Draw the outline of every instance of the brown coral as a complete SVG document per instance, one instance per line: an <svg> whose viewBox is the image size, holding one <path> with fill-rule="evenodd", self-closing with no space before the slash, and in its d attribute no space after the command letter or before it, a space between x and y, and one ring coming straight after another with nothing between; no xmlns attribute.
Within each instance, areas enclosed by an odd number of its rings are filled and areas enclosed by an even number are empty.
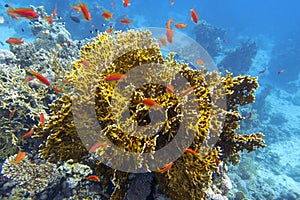
<svg viewBox="0 0 300 200"><path fill-rule="evenodd" d="M197 70L191 70L187 64L179 64L171 53L165 60L162 55L156 41L150 37L151 33L147 31L131 31L125 32L117 32L116 35L100 34L95 41L81 49L81 59L74 64L74 69L71 76L75 88L73 96L65 96L52 106L52 118L45 127L38 127L36 136L45 139L41 152L43 156L53 161L72 159L78 161L84 158L89 148L99 141L105 143L92 154L96 164L96 172L103 177L103 187L108 187L112 180L115 189L111 194L113 199L122 199L130 183L127 173L112 169L99 163L104 163L122 171L133 171L141 168L151 171L163 166L171 160L176 160L170 170L164 174L156 172L156 177L164 191L173 199L200 199L206 197L205 190L211 182L213 172L217 170L216 159L220 158L220 151L223 159L235 157L239 151L246 149L250 151L258 147L264 146L260 135L241 136L235 132L238 127L238 121L242 119L237 112L237 106L253 102L253 93L257 85L256 79L243 76L221 78L218 73L209 73L205 69ZM166 146L170 145L175 140L176 144L172 151L166 151L158 160L156 164L142 156L147 153L153 156ZM117 82L108 82L103 79L113 73L126 74L126 78ZM149 108L141 102L146 98L150 98L160 105L160 109ZM150 114L164 117L164 122L151 124ZM194 156L183 152L183 148L189 148L199 153ZM191 95L180 95L186 88L194 88ZM167 85L173 85L175 89L174 93L166 91ZM176 137L180 135L180 128L185 130L177 142ZM136 159L131 153L140 154ZM121 165L128 160L130 165ZM181 80L180 84L172 79ZM121 157L119 152L125 152ZM212 145L217 142L217 146Z"/></svg>

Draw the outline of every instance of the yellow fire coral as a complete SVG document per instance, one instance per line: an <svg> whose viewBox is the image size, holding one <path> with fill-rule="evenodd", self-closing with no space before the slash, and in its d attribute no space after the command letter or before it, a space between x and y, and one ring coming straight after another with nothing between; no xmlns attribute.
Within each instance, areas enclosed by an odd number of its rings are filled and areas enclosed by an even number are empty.
<svg viewBox="0 0 300 200"><path fill-rule="evenodd" d="M118 32L114 35L100 34L96 40L81 49L81 59L74 63L74 69L70 75L75 89L72 97L65 96L52 106L52 118L45 126L36 128L36 136L45 140L41 148L41 154L52 161L65 161L69 159L79 161L88 155L88 150L96 144L101 144L92 155L96 165L95 171L102 177L104 189L108 187L110 181L114 182L115 190L110 194L113 200L123 198L130 182L127 172L139 172L154 171L164 166L171 161L175 162L166 173L155 172L159 184L166 194L173 199L202 199L206 197L205 190L210 185L213 172L217 171L218 159L230 160L233 155L235 159L239 151L245 149L251 151L258 147L263 147L262 133L245 136L237 134L238 122L241 118L237 112L237 106L250 103L254 100L253 93L257 85L256 79L243 76L231 78L229 73L225 79L215 72L209 72L204 69L198 70L191 70L187 64L176 62L173 53L164 58L155 39L151 38L151 33L147 31L135 31L131 30L126 32ZM105 78L113 74L124 74L123 80L108 82ZM197 154L184 153L185 148L193 150ZM152 103L143 103L145 99L150 99ZM171 85L175 90L170 90ZM111 166L114 170L106 166Z"/></svg>

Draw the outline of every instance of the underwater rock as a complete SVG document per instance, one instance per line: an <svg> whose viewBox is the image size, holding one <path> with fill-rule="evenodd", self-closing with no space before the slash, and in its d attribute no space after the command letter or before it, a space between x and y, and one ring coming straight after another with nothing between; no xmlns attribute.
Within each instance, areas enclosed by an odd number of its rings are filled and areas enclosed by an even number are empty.
<svg viewBox="0 0 300 200"><path fill-rule="evenodd" d="M215 57L219 55L221 51L221 42L224 38L225 34L226 33L224 29L216 27L204 21L202 21L196 26L195 26L194 30L196 37L196 41L208 52L210 56Z"/></svg>
<svg viewBox="0 0 300 200"><path fill-rule="evenodd" d="M125 198L125 200L147 200L147 198L151 193L151 188L153 179L153 175L149 173L147 174L136 174L136 175L131 185L127 192L127 194Z"/></svg>
<svg viewBox="0 0 300 200"><path fill-rule="evenodd" d="M12 54L12 52L8 50L0 49L0 64L2 64L10 62L10 61L15 59L15 56L13 52Z"/></svg>
<svg viewBox="0 0 300 200"><path fill-rule="evenodd" d="M34 196L38 193L48 188L52 187L58 183L61 177L61 175L57 169L56 165L51 163L37 164L29 160L27 154L24 159L17 164L15 163L16 155L12 155L3 163L2 168L1 174L10 179L14 181L24 190L30 194L30 196Z"/></svg>
<svg viewBox="0 0 300 200"><path fill-rule="evenodd" d="M237 47L234 49L228 52L227 53L226 57L218 64L219 69L223 72L227 70L231 72L235 75L243 74L247 73L247 72L251 66L252 62L252 59L256 56L258 48L256 42L250 40L246 40L241 42L241 46Z"/></svg>
<svg viewBox="0 0 300 200"><path fill-rule="evenodd" d="M83 164L77 163L72 160L69 160L66 162L57 169L61 172L61 173L66 179L66 183L67 183L69 188L75 188L78 184L81 181L93 172L89 166Z"/></svg>

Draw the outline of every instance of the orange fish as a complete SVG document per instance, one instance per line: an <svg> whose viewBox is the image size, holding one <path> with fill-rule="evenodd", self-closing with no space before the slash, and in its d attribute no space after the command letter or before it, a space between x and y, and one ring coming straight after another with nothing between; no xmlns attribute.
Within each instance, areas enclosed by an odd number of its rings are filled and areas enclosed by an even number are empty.
<svg viewBox="0 0 300 200"><path fill-rule="evenodd" d="M52 88L54 92L59 93L63 92L61 91L63 90L58 88L54 86Z"/></svg>
<svg viewBox="0 0 300 200"><path fill-rule="evenodd" d="M53 24L53 20L52 16L46 16L45 19L49 24Z"/></svg>
<svg viewBox="0 0 300 200"><path fill-rule="evenodd" d="M18 164L25 158L26 152L19 152L16 157L14 163L17 164Z"/></svg>
<svg viewBox="0 0 300 200"><path fill-rule="evenodd" d="M106 10L102 13L102 17L106 20L110 20L112 18L112 14L108 11Z"/></svg>
<svg viewBox="0 0 300 200"><path fill-rule="evenodd" d="M64 79L63 82L65 83L69 83L71 81L67 79Z"/></svg>
<svg viewBox="0 0 300 200"><path fill-rule="evenodd" d="M94 175L89 175L86 179L88 180L92 180L98 182L100 182L100 178L98 176Z"/></svg>
<svg viewBox="0 0 300 200"><path fill-rule="evenodd" d="M220 163L219 159L217 158L215 159L216 165L219 165Z"/></svg>
<svg viewBox="0 0 300 200"><path fill-rule="evenodd" d="M146 98L142 100L142 103L150 107L157 108L157 109L160 108L160 105L156 102L153 100L149 98Z"/></svg>
<svg viewBox="0 0 300 200"><path fill-rule="evenodd" d="M167 46L167 43L165 38L160 38L160 40L159 38L160 42L163 46Z"/></svg>
<svg viewBox="0 0 300 200"><path fill-rule="evenodd" d="M173 163L174 162L170 162L170 163L166 165L167 166L161 169L158 169L157 172L163 173L167 171L172 167Z"/></svg>
<svg viewBox="0 0 300 200"><path fill-rule="evenodd" d="M187 25L182 23L179 23L175 24L175 27L179 29L182 29L187 27Z"/></svg>
<svg viewBox="0 0 300 200"><path fill-rule="evenodd" d="M190 149L185 149L184 151L187 153L189 153L193 155L198 154L198 153Z"/></svg>
<svg viewBox="0 0 300 200"><path fill-rule="evenodd" d="M80 61L85 67L90 68L90 67L89 63L85 60L82 60Z"/></svg>
<svg viewBox="0 0 300 200"><path fill-rule="evenodd" d="M23 39L21 38L16 38L10 37L7 41L6 39L6 43L13 45L18 45L23 44Z"/></svg>
<svg viewBox="0 0 300 200"><path fill-rule="evenodd" d="M166 88L166 91L169 93L174 93L174 87L172 85L168 85Z"/></svg>
<svg viewBox="0 0 300 200"><path fill-rule="evenodd" d="M113 81L117 81L121 79L125 78L125 75L116 73L114 74L109 75L103 79L105 80L103 81L109 82Z"/></svg>
<svg viewBox="0 0 300 200"><path fill-rule="evenodd" d="M183 91L180 95L182 97L187 95L193 91L193 89L197 86L195 85Z"/></svg>
<svg viewBox="0 0 300 200"><path fill-rule="evenodd" d="M106 33L110 34L114 29L113 27L106 29Z"/></svg>
<svg viewBox="0 0 300 200"><path fill-rule="evenodd" d="M40 74L36 72L34 72L30 70L29 73L33 75L34 76L43 83L49 86L51 84L49 80L47 78Z"/></svg>
<svg viewBox="0 0 300 200"><path fill-rule="evenodd" d="M89 153L93 153L94 151L100 147L106 145L104 143L100 142L99 142L95 144L89 149Z"/></svg>
<svg viewBox="0 0 300 200"><path fill-rule="evenodd" d="M129 2L129 0L125 0L123 4L124 8L128 6Z"/></svg>
<svg viewBox="0 0 300 200"><path fill-rule="evenodd" d="M171 27L168 27L167 29L166 36L169 43L173 43L173 32Z"/></svg>
<svg viewBox="0 0 300 200"><path fill-rule="evenodd" d="M43 113L40 113L40 123L43 127L45 123L44 114Z"/></svg>
<svg viewBox="0 0 300 200"><path fill-rule="evenodd" d="M174 0L171 0L171 5L174 5Z"/></svg>
<svg viewBox="0 0 300 200"><path fill-rule="evenodd" d="M172 22L173 24L174 20L173 19L169 19L166 24L166 28L169 28Z"/></svg>
<svg viewBox="0 0 300 200"><path fill-rule="evenodd" d="M199 19L198 15L194 9L192 7L191 11L190 15L191 13L191 18L194 23L198 23L198 19Z"/></svg>
<svg viewBox="0 0 300 200"><path fill-rule="evenodd" d="M23 81L27 83L28 82L32 80L33 80L33 78L28 76L29 77L25 77L27 78Z"/></svg>
<svg viewBox="0 0 300 200"><path fill-rule="evenodd" d="M124 24L128 24L132 23L132 20L131 20L124 18L119 21Z"/></svg>
<svg viewBox="0 0 300 200"><path fill-rule="evenodd" d="M37 13L31 8L16 8L16 9L9 5L10 9L9 11L13 12L14 13L18 15L16 16L23 17L29 19L39 18L37 17L39 17L38 13Z"/></svg>
<svg viewBox="0 0 300 200"><path fill-rule="evenodd" d="M205 64L203 60L202 59L198 59L197 62L199 65L204 65Z"/></svg>
<svg viewBox="0 0 300 200"><path fill-rule="evenodd" d="M72 5L71 4L71 8L78 12L82 12L82 11L80 6Z"/></svg>
<svg viewBox="0 0 300 200"><path fill-rule="evenodd" d="M90 22L91 20L91 16L88 9L86 5L82 3L78 3L80 4L78 5L81 9L82 12L85 19Z"/></svg>
<svg viewBox="0 0 300 200"><path fill-rule="evenodd" d="M13 118L16 111L14 108L10 113L9 115L9 119L12 120L12 118Z"/></svg>
<svg viewBox="0 0 300 200"><path fill-rule="evenodd" d="M22 139L24 139L30 137L34 132L34 128L31 128L26 134L22 135Z"/></svg>
<svg viewBox="0 0 300 200"><path fill-rule="evenodd" d="M53 11L52 16L57 16L57 7L56 5Z"/></svg>

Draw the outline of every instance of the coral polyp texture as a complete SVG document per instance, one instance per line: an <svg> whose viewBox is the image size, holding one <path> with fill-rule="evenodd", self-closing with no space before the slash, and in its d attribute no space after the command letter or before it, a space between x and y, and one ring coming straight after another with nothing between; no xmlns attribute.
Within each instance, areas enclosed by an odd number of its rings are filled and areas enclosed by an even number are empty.
<svg viewBox="0 0 300 200"><path fill-rule="evenodd" d="M81 58L74 63L72 72L69 78L72 82L75 89L72 96L64 96L52 105L51 112L52 118L42 127L37 127L35 136L44 140L40 152L45 157L53 162L70 160L81 161L88 157L93 160L96 174L101 177L104 191L113 199L123 199L131 182L128 171L133 171L137 168L143 168L154 174L157 182L166 195L173 199L203 199L209 197L206 192L213 180L213 173L217 173L219 169L219 162L237 161L239 151L246 149L250 152L258 147L264 147L261 133L246 135L237 134L238 123L242 118L238 112L238 106L242 106L254 101L253 94L258 85L256 79L245 76L233 77L228 73L224 79L216 72L209 72L203 68L199 70L191 70L187 64L176 61L172 53L165 57L161 53L157 41L151 37L151 32L141 30L137 31L131 30L126 32L117 32L113 35L101 34L91 43L81 48ZM120 151L139 154L149 154L154 155L177 138L180 129L184 129L181 140L177 141L173 152L181 152L177 159L173 160L171 168L164 173L154 168L152 162L140 156L136 160L125 153L119 156ZM120 163L132 159L132 164L120 170L121 164L111 168L100 163L113 163L117 157ZM151 116L160 116L164 122L153 123ZM212 138L216 138L216 145L210 145ZM164 155L167 161L159 163L169 164L168 155ZM95 144L99 144L97 149L90 151ZM186 147L194 153L183 152ZM115 190L108 190L113 183ZM189 137L193 137L191 141L187 142ZM159 168L165 167L161 164Z"/></svg>

